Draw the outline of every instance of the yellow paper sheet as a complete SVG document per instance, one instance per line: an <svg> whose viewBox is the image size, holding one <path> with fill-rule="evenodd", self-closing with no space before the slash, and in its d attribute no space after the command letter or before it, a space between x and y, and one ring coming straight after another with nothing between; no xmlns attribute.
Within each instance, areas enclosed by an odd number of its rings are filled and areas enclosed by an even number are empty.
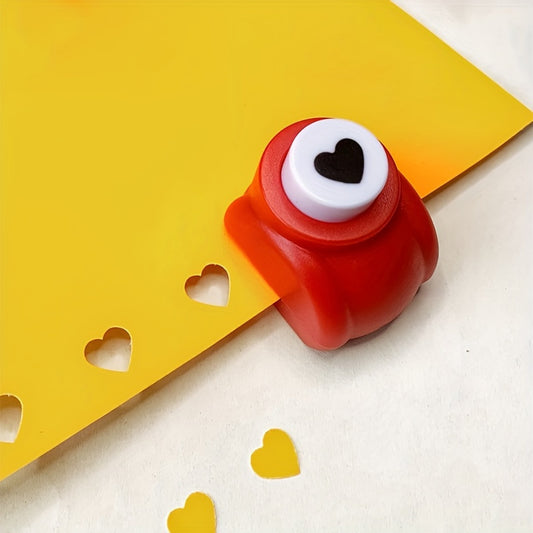
<svg viewBox="0 0 533 533"><path fill-rule="evenodd" d="M15 394L23 404L23 420L15 443L0 443L0 479L34 459L200 353L275 301L276 297L223 234L223 215L227 205L247 188L268 139L293 121L315 116L345 117L366 125L388 146L398 165L424 196L484 157L532 121L530 112L389 1L344 2L59 1L0 1L0 394ZM126 329L132 337L132 359L127 373L94 368L84 359L84 346L114 326ZM222 264L229 272L231 289L228 307L213 307L191 301L184 292L184 281L210 263Z"/></svg>

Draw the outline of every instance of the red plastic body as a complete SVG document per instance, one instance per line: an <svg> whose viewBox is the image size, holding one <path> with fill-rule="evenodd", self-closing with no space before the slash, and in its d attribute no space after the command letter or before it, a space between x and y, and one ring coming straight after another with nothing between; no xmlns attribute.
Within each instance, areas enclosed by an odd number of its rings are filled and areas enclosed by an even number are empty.
<svg viewBox="0 0 533 533"><path fill-rule="evenodd" d="M286 197L281 182L281 168L293 139L304 127L318 119L309 119L291 125L276 135L265 150L252 183L243 196L232 203L226 212L225 221L227 231L280 298L277 308L302 340L311 347L322 350L336 349L348 341L375 331L397 317L413 298L422 283L430 278L436 266L438 255L437 237L432 221L422 201L410 184L400 173L388 152L389 171L386 184L379 196L366 211L346 222L330 223L315 220L300 212Z"/></svg>

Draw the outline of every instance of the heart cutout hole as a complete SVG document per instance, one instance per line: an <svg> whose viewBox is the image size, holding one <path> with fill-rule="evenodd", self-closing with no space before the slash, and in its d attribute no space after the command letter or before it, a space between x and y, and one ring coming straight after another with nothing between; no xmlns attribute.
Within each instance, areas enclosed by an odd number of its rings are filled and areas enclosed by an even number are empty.
<svg viewBox="0 0 533 533"><path fill-rule="evenodd" d="M122 372L128 371L131 359L132 343L131 336L125 329L118 327L114 327L107 330L101 339L95 339L90 341L86 346L84 352L86 360L94 366L107 370Z"/></svg>
<svg viewBox="0 0 533 533"><path fill-rule="evenodd" d="M218 307L227 307L229 300L229 275L225 268L217 264L208 264L202 271L201 275L196 275L189 278L185 284L185 291L189 298L200 303Z"/></svg>
<svg viewBox="0 0 533 533"><path fill-rule="evenodd" d="M9 443L15 442L22 422L22 404L16 396L8 394L2 394L0 397L0 442Z"/></svg>

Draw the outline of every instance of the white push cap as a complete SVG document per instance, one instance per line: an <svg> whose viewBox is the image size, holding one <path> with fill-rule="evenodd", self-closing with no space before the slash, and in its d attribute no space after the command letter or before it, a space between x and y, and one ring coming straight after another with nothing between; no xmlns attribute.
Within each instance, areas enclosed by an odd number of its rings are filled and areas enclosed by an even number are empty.
<svg viewBox="0 0 533 533"><path fill-rule="evenodd" d="M299 132L291 146L283 164L281 177L283 189L292 204L309 217L324 222L342 222L350 219L366 210L383 190L388 177L388 162L386 153L382 145L372 133L359 124L343 119L323 119L312 123Z"/></svg>

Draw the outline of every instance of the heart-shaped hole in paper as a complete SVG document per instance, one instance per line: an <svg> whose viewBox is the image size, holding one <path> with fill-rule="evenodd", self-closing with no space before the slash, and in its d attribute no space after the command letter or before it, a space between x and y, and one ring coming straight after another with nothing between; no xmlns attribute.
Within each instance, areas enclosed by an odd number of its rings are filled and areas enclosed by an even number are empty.
<svg viewBox="0 0 533 533"><path fill-rule="evenodd" d="M173 510L169 515L167 521L167 526L170 533L215 533L216 529L216 517L214 505L210 497L203 493L199 492L195 492L188 497L183 508Z"/></svg>
<svg viewBox="0 0 533 533"><path fill-rule="evenodd" d="M298 457L293 442L287 433L280 429L270 429L264 434L263 441L263 446L252 453L251 460L251 464L252 468L256 474L263 478L270 479L275 479L292 477L300 474L300 469Z"/></svg>
<svg viewBox="0 0 533 533"><path fill-rule="evenodd" d="M125 329L118 327L114 327L107 330L101 339L95 339L90 341L85 348L85 357L90 364L103 369L121 372L125 372L129 369L131 358L132 343L130 334Z"/></svg>
<svg viewBox="0 0 533 533"><path fill-rule="evenodd" d="M16 396L9 394L0 394L0 442L11 443L15 442L22 422L22 404Z"/></svg>
<svg viewBox="0 0 533 533"><path fill-rule="evenodd" d="M208 305L220 307L224 307L228 305L229 297L229 275L225 268L218 264L209 264L203 268L201 275L196 275L189 278L185 284L185 290L188 296L193 300Z"/></svg>

